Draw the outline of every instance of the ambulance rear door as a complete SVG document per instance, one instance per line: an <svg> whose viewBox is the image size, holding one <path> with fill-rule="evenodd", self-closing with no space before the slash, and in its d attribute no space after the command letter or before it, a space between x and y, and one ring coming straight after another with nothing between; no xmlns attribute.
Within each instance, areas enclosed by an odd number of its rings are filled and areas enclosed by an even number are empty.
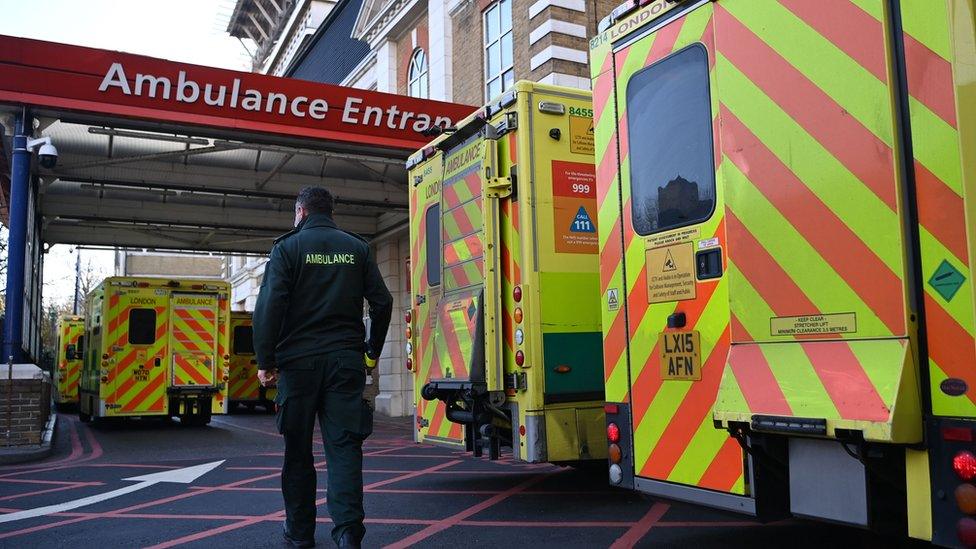
<svg viewBox="0 0 976 549"><path fill-rule="evenodd" d="M217 319L219 302L216 294L174 293L170 297L171 310L170 341L170 383L173 388L180 390L208 389L216 386L217 372L216 368L218 325Z"/></svg>

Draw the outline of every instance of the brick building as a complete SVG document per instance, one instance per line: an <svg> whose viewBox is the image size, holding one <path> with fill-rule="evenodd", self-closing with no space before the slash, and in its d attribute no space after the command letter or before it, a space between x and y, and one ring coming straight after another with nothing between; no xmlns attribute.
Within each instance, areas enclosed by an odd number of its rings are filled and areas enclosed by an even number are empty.
<svg viewBox="0 0 976 549"><path fill-rule="evenodd" d="M312 36L290 56L290 64L281 71L278 62L277 74L365 89L480 106L522 79L588 89L588 37L595 35L598 21L618 4L617 0L338 0ZM376 402L378 411L394 417L413 414L412 374L403 367L404 330L403 313L409 305L407 263L409 251L406 217L403 212L382 213L378 222L385 229L372 241L380 267L396 303L388 340L379 364L381 393ZM236 307L251 310L259 288L264 260L236 258L228 262ZM240 13L246 13L246 5L260 4L262 0L239 0ZM276 45L265 42L262 51L274 51Z"/></svg>

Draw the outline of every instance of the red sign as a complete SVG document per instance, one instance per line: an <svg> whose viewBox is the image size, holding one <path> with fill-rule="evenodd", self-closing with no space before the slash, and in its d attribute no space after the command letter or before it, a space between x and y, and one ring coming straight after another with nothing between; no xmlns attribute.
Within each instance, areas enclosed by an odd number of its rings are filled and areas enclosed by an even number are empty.
<svg viewBox="0 0 976 549"><path fill-rule="evenodd" d="M292 79L185 64L144 56L0 35L0 102L23 104L142 119L314 138L408 150L419 149L431 139L419 133L432 126L451 125L474 111L474 107Z"/></svg>
<svg viewBox="0 0 976 549"><path fill-rule="evenodd" d="M552 180L554 219L554 250L559 253L569 253L592 254L598 253L598 245L596 219L597 210L595 169L594 164L552 160Z"/></svg>

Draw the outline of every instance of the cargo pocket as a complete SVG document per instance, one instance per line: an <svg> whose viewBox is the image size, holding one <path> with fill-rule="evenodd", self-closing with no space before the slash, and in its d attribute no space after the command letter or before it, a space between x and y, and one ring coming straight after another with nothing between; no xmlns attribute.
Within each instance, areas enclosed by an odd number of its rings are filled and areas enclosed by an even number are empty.
<svg viewBox="0 0 976 549"><path fill-rule="evenodd" d="M303 408L310 406L318 386L316 372L310 369L290 367L280 371L277 386L277 392L274 400L276 407L276 425L280 434L285 434L287 430L304 429L304 422L302 416Z"/></svg>

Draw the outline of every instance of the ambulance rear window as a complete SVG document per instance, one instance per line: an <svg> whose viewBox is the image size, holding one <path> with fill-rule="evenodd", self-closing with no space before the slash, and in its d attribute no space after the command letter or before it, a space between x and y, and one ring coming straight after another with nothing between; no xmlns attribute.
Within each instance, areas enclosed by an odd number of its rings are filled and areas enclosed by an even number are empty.
<svg viewBox="0 0 976 549"><path fill-rule="evenodd" d="M132 345L147 345L155 342L156 320L156 313L154 309L139 308L130 310L129 317L128 343Z"/></svg>
<svg viewBox="0 0 976 549"><path fill-rule="evenodd" d="M232 346L234 354L254 354L253 341L253 330L252 326L238 326L234 328Z"/></svg>
<svg viewBox="0 0 976 549"><path fill-rule="evenodd" d="M432 287L440 285L441 281L441 231L440 204L435 204L428 208L425 215L426 235L426 274L428 285Z"/></svg>
<svg viewBox="0 0 976 549"><path fill-rule="evenodd" d="M715 186L712 123L707 52L701 44L694 44L636 73L627 85L627 125L629 133L633 225L637 233L644 235L693 224L709 219L715 207Z"/></svg>

